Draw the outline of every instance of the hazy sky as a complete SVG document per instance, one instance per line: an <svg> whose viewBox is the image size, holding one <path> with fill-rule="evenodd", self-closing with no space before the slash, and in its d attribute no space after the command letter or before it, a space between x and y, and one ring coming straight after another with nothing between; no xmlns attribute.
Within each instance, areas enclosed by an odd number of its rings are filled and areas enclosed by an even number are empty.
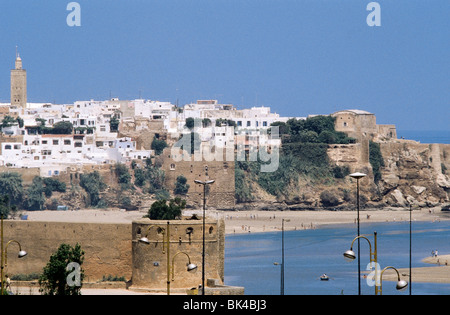
<svg viewBox="0 0 450 315"><path fill-rule="evenodd" d="M78 0L81 7L81 27L69 27L66 22L68 0L0 0L0 35L2 46L0 52L0 101L8 102L10 98L10 70L14 64L15 48L17 44L28 76L28 102L42 102L71 103L77 100L104 100L111 96L126 99L145 98L183 104L202 99L218 99L222 103L233 103L239 108L264 105L283 116L305 116L309 114L328 114L341 109L364 109L376 114L378 123L396 124L398 129L415 130L450 130L450 0L399 0L377 1L381 9L381 26L368 26L366 20L369 12L365 9L370 0L95 0Z"/></svg>

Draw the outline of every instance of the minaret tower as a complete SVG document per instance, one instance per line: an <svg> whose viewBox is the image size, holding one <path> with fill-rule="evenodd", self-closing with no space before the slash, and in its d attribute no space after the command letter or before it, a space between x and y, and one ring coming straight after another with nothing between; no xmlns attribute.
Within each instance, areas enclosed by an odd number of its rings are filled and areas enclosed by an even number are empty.
<svg viewBox="0 0 450 315"><path fill-rule="evenodd" d="M16 47L15 69L11 70L11 107L16 108L22 108L22 109L26 108L27 100L27 77L26 70L24 70L22 65L22 61Z"/></svg>

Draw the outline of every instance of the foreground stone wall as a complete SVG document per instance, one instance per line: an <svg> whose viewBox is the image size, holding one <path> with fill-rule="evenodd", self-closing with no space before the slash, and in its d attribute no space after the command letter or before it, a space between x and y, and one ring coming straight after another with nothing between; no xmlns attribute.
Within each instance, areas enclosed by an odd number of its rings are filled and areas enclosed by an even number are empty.
<svg viewBox="0 0 450 315"><path fill-rule="evenodd" d="M169 221L169 246L166 242L166 232L168 228L168 221L162 221L144 219L133 222L132 232L133 236L133 284L132 288L165 289L167 285L167 268L169 264L171 289L196 287L201 284L202 264L203 231L202 220ZM224 221L206 220L205 225L205 279L217 279L223 283L224 277ZM198 266L196 272L192 273L187 272L187 266L190 257L191 262ZM149 239L150 244L145 244L138 241L141 237L145 236ZM172 269L174 273L174 277L172 282Z"/></svg>
<svg viewBox="0 0 450 315"><path fill-rule="evenodd" d="M83 265L86 276L86 283L101 280L104 275L124 276L127 280L131 279L131 224L66 223L56 222L11 221L4 220L4 244L12 239L17 240L28 254L25 258L17 259L18 245L12 242L8 247L8 260L7 273L11 275L19 274L42 273L42 269L48 262L50 257L62 243L73 245L79 243L85 252L85 261Z"/></svg>
<svg viewBox="0 0 450 315"><path fill-rule="evenodd" d="M131 224L68 223L60 222L45 222L4 220L4 245L10 240L17 240L28 255L20 260L17 256L20 247L14 242L8 246L8 264L5 273L9 275L36 273L40 274L52 255L63 242L73 246L79 243L85 252L85 260L83 266L86 277L85 282L96 282L109 275L123 277L127 280L132 280L133 287L140 288L165 289L167 280L167 244L163 245L163 229L167 229L167 221L160 221L143 219ZM202 253L202 220L176 220L170 222L170 266L174 258L175 274L175 279L171 284L172 289L197 287L201 283ZM213 220L207 219L205 232L206 255L205 262L206 278L217 279L223 284L224 276L224 262L225 228L223 220ZM186 273L187 255L191 258L191 262L199 266L194 274ZM151 242L150 246L137 241L149 231L148 237ZM151 225L156 226L148 230Z"/></svg>

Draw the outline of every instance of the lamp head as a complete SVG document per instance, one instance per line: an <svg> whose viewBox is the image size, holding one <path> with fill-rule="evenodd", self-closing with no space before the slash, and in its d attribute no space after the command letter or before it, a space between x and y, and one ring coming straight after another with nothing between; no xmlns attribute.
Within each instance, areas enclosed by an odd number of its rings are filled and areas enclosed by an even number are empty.
<svg viewBox="0 0 450 315"><path fill-rule="evenodd" d="M409 283L404 280L400 280L397 282L396 289L400 291L403 291L407 288L408 284Z"/></svg>
<svg viewBox="0 0 450 315"><path fill-rule="evenodd" d="M27 252L23 250L20 250L18 254L18 258L22 258L26 256L27 254Z"/></svg>
<svg viewBox="0 0 450 315"><path fill-rule="evenodd" d="M215 180L202 181L200 180L194 180L195 183L204 185L211 184L215 182Z"/></svg>
<svg viewBox="0 0 450 315"><path fill-rule="evenodd" d="M189 263L187 266L187 270L188 272L192 272L196 270L197 269L197 265L192 263Z"/></svg>
<svg viewBox="0 0 450 315"><path fill-rule="evenodd" d="M356 256L353 250L351 249L349 250L347 250L343 255L346 260L350 262L354 260L355 258L356 260Z"/></svg>
<svg viewBox="0 0 450 315"><path fill-rule="evenodd" d="M139 242L147 244L150 244L150 242L148 238L147 237L143 237L139 239Z"/></svg>
<svg viewBox="0 0 450 315"><path fill-rule="evenodd" d="M362 178L368 175L366 175L366 174L358 172L354 173L353 173L349 175L350 177L358 179Z"/></svg>

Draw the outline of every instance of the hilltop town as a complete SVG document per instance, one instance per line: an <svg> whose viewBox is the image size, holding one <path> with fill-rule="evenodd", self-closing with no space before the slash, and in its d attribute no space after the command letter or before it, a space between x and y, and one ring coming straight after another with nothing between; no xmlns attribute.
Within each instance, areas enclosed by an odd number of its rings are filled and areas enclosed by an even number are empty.
<svg viewBox="0 0 450 315"><path fill-rule="evenodd" d="M71 104L33 103L27 102L27 78L21 57L17 54L14 68L11 72L11 102L0 104L1 133L0 138L0 173L4 174L2 181L11 180L8 174L17 173L22 191L18 205L29 210L116 207L130 210L148 208L154 200L180 195L188 201L188 208L201 206L203 188L193 183L195 179L213 179L217 182L209 189L208 207L227 210L238 209L345 209L354 204L354 183L347 175L355 171L362 171L369 175L362 183L363 204L368 207L378 208L387 206L404 207L410 204L422 207L435 206L449 201L450 183L450 144L424 144L411 140L398 139L395 125L377 124L375 113L354 109L303 117L283 117L271 111L270 107L253 107L249 109L238 109L232 104L220 104L218 100L201 100L181 106L166 102L145 99L125 100L118 99L78 101ZM91 182L96 182L99 186L92 188Z"/></svg>

